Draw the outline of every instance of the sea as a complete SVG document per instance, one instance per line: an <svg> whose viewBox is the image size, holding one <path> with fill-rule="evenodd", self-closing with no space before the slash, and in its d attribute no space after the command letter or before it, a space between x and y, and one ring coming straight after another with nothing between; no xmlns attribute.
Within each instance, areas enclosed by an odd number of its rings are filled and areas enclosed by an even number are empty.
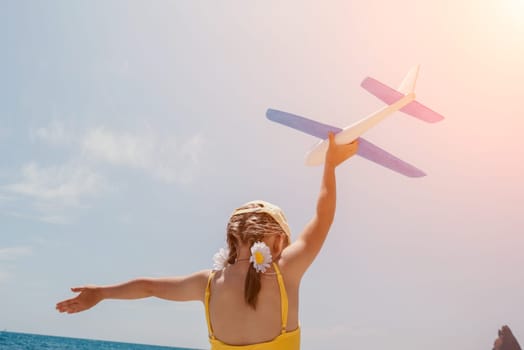
<svg viewBox="0 0 524 350"><path fill-rule="evenodd" d="M14 332L0 331L0 350L54 350L52 349L67 350L71 349L80 350L196 350L187 348L161 346L108 341L84 339L73 338L54 336L19 333Z"/></svg>

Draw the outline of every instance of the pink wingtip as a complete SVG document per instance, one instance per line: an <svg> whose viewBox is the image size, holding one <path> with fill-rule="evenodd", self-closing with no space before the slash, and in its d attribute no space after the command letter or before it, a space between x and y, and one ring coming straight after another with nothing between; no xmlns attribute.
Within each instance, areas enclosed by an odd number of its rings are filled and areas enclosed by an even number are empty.
<svg viewBox="0 0 524 350"><path fill-rule="evenodd" d="M438 122L444 119L444 117L438 113L434 111L422 104L417 101L413 101L407 105L399 110L410 115L417 118L427 122L432 123Z"/></svg>
<svg viewBox="0 0 524 350"><path fill-rule="evenodd" d="M370 77L367 77L362 81L361 86L369 92L384 102L388 104L393 104L404 96L403 94L388 86L375 79Z"/></svg>
<svg viewBox="0 0 524 350"><path fill-rule="evenodd" d="M404 96L402 93L390 87L371 77L367 77L362 81L361 86L379 99L388 104L393 104ZM435 123L444 119L445 118L441 115L422 104L417 101L413 101L399 110L400 111L424 121L431 123Z"/></svg>

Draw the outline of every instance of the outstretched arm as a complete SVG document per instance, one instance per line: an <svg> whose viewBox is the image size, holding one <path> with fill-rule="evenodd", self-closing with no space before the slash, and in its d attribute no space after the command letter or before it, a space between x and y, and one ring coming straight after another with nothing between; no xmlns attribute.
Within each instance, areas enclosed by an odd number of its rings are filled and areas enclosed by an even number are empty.
<svg viewBox="0 0 524 350"><path fill-rule="evenodd" d="M76 297L62 301L56 304L56 308L59 312L76 313L90 309L104 299L137 299L149 297L156 297L169 300L180 301L203 300L209 274L209 270L205 270L187 276L179 277L155 278L139 278L120 284L105 286L99 286L91 285L71 288L72 291L79 293Z"/></svg>
<svg viewBox="0 0 524 350"><path fill-rule="evenodd" d="M349 144L341 145L337 145L334 140L334 135L330 133L329 140L329 147L326 156L322 181L315 214L310 222L306 226L295 242L285 249L282 254L282 264L287 271L291 272L291 276L296 276L299 280L318 254L323 244L328 233L334 218L336 206L336 187L335 168L342 162L355 154L358 148L358 142L355 141Z"/></svg>

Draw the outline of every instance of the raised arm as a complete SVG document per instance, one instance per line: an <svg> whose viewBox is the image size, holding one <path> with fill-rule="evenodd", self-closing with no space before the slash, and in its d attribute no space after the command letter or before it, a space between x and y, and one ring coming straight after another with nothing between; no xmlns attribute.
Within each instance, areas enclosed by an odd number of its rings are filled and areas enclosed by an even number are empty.
<svg viewBox="0 0 524 350"><path fill-rule="evenodd" d="M59 312L76 313L90 309L104 299L137 299L151 297L156 297L169 300L180 301L204 300L204 295L210 270L205 270L187 276L177 277L155 278L139 278L120 284L104 286L99 286L91 285L71 288L72 291L79 293L76 297L62 301L56 304L56 308Z"/></svg>
<svg viewBox="0 0 524 350"><path fill-rule="evenodd" d="M318 254L326 238L334 218L336 206L336 185L335 168L342 162L355 154L358 148L358 142L355 141L349 144L341 145L336 144L334 140L334 134L329 134L329 147L326 156L322 181L315 214L295 241L282 252L282 265L290 274L299 280Z"/></svg>

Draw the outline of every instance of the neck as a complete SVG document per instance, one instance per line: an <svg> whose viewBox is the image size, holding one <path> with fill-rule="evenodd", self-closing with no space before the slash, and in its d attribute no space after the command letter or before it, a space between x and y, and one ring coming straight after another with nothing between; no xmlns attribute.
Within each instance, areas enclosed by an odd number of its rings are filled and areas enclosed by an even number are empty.
<svg viewBox="0 0 524 350"><path fill-rule="evenodd" d="M237 258L236 260L237 262L242 261L249 261L249 259L251 255L250 247L246 245L242 245L238 250Z"/></svg>

